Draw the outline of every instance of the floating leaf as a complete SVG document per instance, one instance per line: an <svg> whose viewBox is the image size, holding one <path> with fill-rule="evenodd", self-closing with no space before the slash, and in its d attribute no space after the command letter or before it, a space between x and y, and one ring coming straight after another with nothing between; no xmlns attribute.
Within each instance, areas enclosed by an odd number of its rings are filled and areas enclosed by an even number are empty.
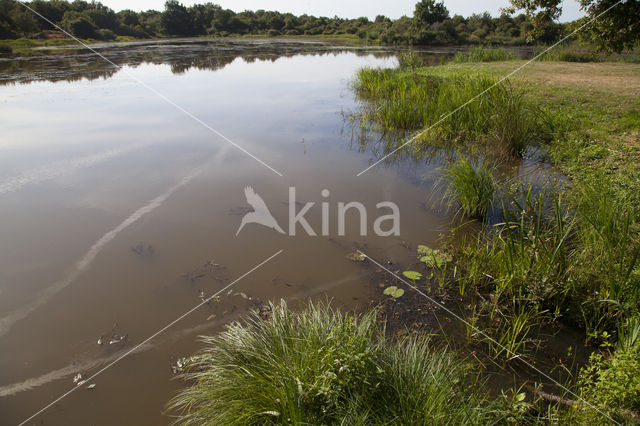
<svg viewBox="0 0 640 426"><path fill-rule="evenodd" d="M399 288L395 286L390 286L385 289L383 293L392 297L397 298L401 297L404 293L404 290Z"/></svg>
<svg viewBox="0 0 640 426"><path fill-rule="evenodd" d="M451 255L445 252L442 252L439 250L432 249L427 246L423 245L419 245L417 251L420 256L421 254L420 261L424 263L429 267L435 268L433 267L439 268L443 266L447 263L452 261L453 259Z"/></svg>
<svg viewBox="0 0 640 426"><path fill-rule="evenodd" d="M429 254L434 251L426 245L418 245L417 252L421 255L425 255Z"/></svg>
<svg viewBox="0 0 640 426"><path fill-rule="evenodd" d="M413 281L414 281L418 280L422 278L422 274L418 272L414 271L404 271L403 274L406 277Z"/></svg>
<svg viewBox="0 0 640 426"><path fill-rule="evenodd" d="M367 257L364 254L356 252L354 253L350 253L346 256L348 260L350 260L356 262L360 262L365 261Z"/></svg>

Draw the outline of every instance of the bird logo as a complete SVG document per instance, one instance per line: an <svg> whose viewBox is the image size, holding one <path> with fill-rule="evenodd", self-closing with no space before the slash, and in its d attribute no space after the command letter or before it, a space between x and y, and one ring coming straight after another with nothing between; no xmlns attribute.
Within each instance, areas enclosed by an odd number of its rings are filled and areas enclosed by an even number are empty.
<svg viewBox="0 0 640 426"><path fill-rule="evenodd" d="M244 190L247 202L253 209L253 211L245 214L236 233L236 237L245 225L251 223L255 223L274 229L280 233L285 234L284 230L279 225L274 218L262 198L254 191L252 187L248 186Z"/></svg>

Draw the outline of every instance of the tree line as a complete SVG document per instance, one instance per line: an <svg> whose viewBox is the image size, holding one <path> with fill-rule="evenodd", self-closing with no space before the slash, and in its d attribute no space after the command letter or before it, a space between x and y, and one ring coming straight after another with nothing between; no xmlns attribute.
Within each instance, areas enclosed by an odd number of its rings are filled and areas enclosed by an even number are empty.
<svg viewBox="0 0 640 426"><path fill-rule="evenodd" d="M300 35L347 35L375 43L396 44L431 45L485 44L514 45L554 42L569 30L572 24L561 24L549 19L541 23L536 21L529 15L522 14L516 15L504 13L497 18L487 13L465 17L458 15L451 16L444 4L429 0L422 0L416 5L413 17L404 16L396 20L380 15L373 20L363 17L354 19L319 17L261 10L236 13L212 3L197 4L188 7L175 0L166 1L163 12L152 10L137 12L130 10L115 11L97 1L35 0L25 3L31 8L65 30L80 38L110 40L120 36L140 38L245 35L289 36ZM13 0L0 0L0 39L31 38L46 38L56 28Z"/></svg>

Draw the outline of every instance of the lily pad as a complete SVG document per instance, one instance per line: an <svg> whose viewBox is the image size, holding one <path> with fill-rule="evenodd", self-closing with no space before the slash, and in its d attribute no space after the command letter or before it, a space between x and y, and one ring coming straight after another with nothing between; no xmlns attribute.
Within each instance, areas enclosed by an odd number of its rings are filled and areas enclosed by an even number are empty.
<svg viewBox="0 0 640 426"><path fill-rule="evenodd" d="M426 255L432 252L434 250L429 247L425 245L418 245L417 252L421 255Z"/></svg>
<svg viewBox="0 0 640 426"><path fill-rule="evenodd" d="M413 281L414 281L418 280L422 278L422 274L416 271L404 271L403 274L406 278L408 278Z"/></svg>
<svg viewBox="0 0 640 426"><path fill-rule="evenodd" d="M383 293L392 297L397 298L401 297L404 293L404 290L399 288L395 286L390 286L385 289Z"/></svg>
<svg viewBox="0 0 640 426"><path fill-rule="evenodd" d="M424 263L429 267L435 268L433 267L439 268L443 266L447 263L452 261L453 259L451 255L445 252L439 251L441 250L432 249L427 246L423 245L419 245L417 251L420 256L421 254L420 261Z"/></svg>
<svg viewBox="0 0 640 426"><path fill-rule="evenodd" d="M356 262L362 262L366 260L367 256L361 253L355 252L354 253L350 253L346 256L348 260L350 260Z"/></svg>

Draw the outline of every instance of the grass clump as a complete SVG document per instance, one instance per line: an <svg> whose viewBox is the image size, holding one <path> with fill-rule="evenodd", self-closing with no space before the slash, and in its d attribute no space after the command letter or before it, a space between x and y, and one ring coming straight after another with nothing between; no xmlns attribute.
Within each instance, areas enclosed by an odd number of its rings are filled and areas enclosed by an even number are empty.
<svg viewBox="0 0 640 426"><path fill-rule="evenodd" d="M459 206L459 212L469 217L480 218L484 218L492 205L494 195L496 188L496 184L493 174L493 168L489 166L486 161L474 167L469 161L461 157L456 162L452 163L445 167L442 179L446 182L447 186L445 197L450 208L456 202Z"/></svg>
<svg viewBox="0 0 640 426"><path fill-rule="evenodd" d="M445 351L433 349L426 340L414 338L395 343L386 340L376 323L374 311L357 318L333 310L327 305L312 305L296 314L284 303L272 307L272 316L265 321L254 315L244 324L235 323L218 336L203 338L208 347L197 357L186 376L192 384L171 401L170 407L178 412L178 422L185 424L394 424L484 424L493 414L479 387L469 388L468 366Z"/></svg>
<svg viewBox="0 0 640 426"><path fill-rule="evenodd" d="M356 91L365 102L363 117L377 123L384 129L416 130L426 128L417 139L418 144L452 146L467 143L482 143L504 154L519 155L531 144L547 137L550 127L541 112L526 99L523 92L506 83L497 83L493 77L479 73L448 72L432 73L426 68L419 73L413 73L400 69L382 69L362 68L357 75L355 85ZM479 93L485 93L482 97L468 104Z"/></svg>
<svg viewBox="0 0 640 426"><path fill-rule="evenodd" d="M595 51L577 47L578 46L559 46L553 48L536 60L541 61L549 61L572 62L586 63L591 62L600 62L605 60L604 56L595 52ZM547 48L540 48L534 52L534 56L543 52Z"/></svg>
<svg viewBox="0 0 640 426"><path fill-rule="evenodd" d="M507 61L519 59L514 53L503 48L495 48L476 47L469 49L468 53L460 52L456 53L452 60L453 63L476 62L484 62Z"/></svg>

